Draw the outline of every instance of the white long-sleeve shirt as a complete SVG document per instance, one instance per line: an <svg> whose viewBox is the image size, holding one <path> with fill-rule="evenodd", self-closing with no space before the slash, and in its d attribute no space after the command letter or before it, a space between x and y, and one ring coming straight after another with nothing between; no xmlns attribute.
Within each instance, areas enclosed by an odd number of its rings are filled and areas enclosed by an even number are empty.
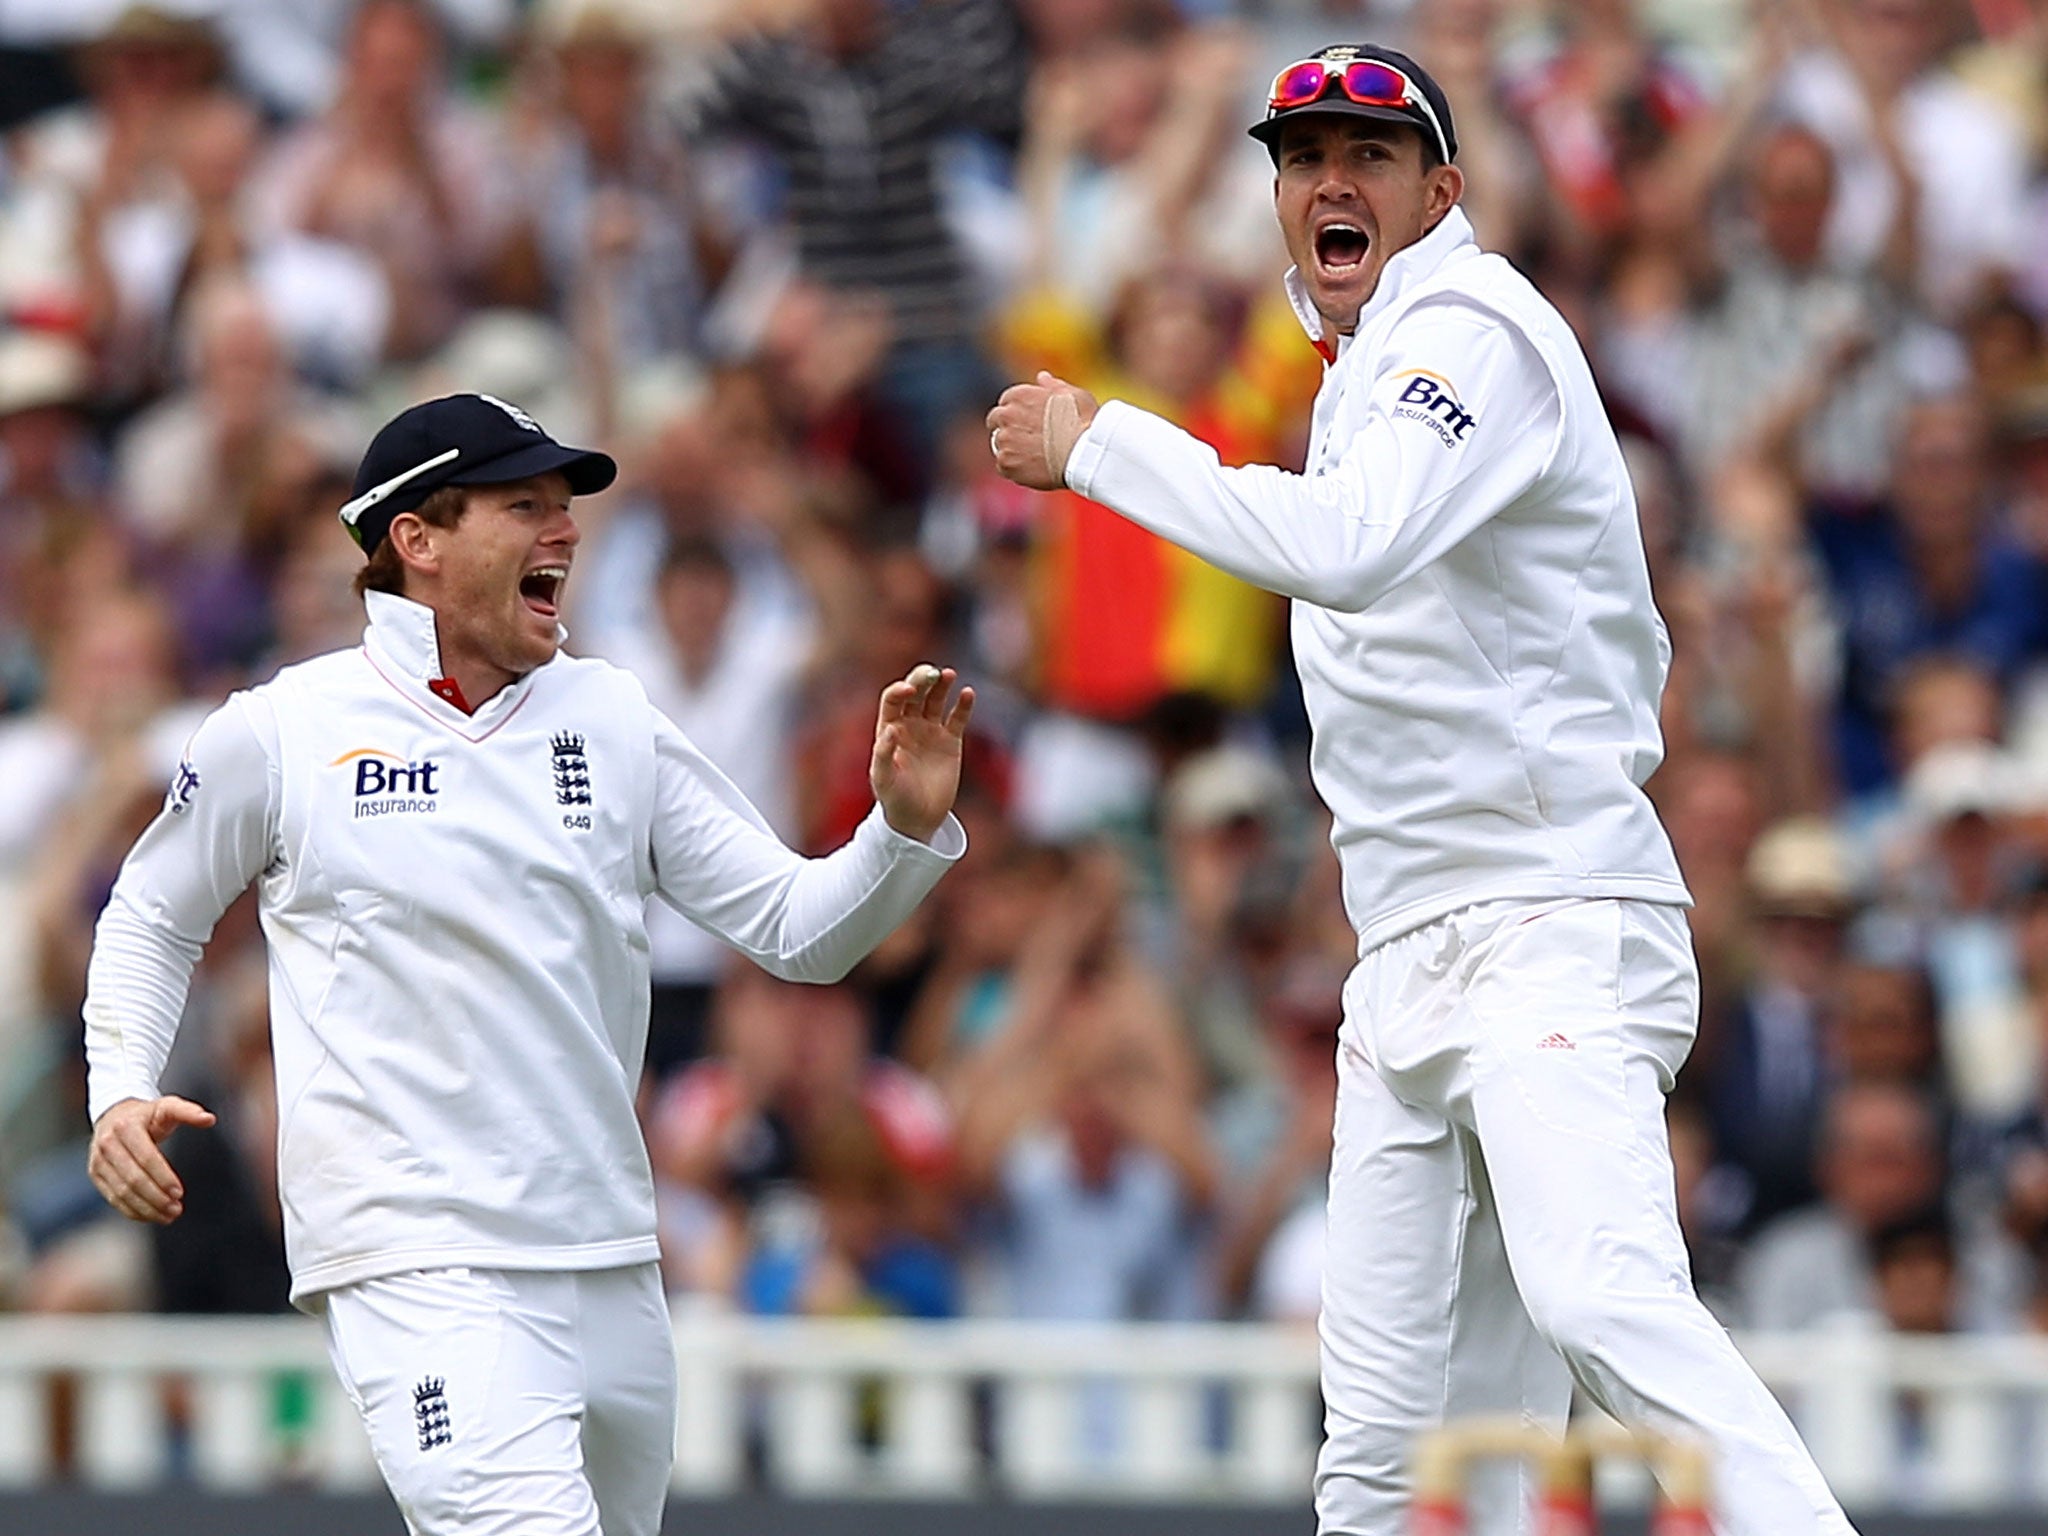
<svg viewBox="0 0 2048 1536"><path fill-rule="evenodd" d="M1122 402L1105 403L1077 444L1065 471L1068 485L1240 578L1293 598L1292 640L1313 730L1312 775L1333 816L1347 909L1365 950L1472 902L1500 897L1623 896L1676 904L1690 901L1665 834L1642 788L1663 755L1657 713L1670 653L1653 604L1630 482L1582 352L1561 315L1504 259L1480 251L1456 208L1428 236L1390 258L1352 336L1340 338L1315 404L1306 474L1265 466L1221 467L1214 450L1165 421ZM1323 329L1291 273L1288 290L1312 338Z"/></svg>
<svg viewBox="0 0 2048 1536"><path fill-rule="evenodd" d="M780 977L819 981L839 978L910 913L966 845L951 817L928 846L893 832L877 812L831 857L807 861L782 844L741 794L653 707L631 675L605 662L557 656L466 714L428 689L440 668L432 610L373 592L364 646L297 665L221 706L195 733L163 811L130 853L97 929L85 1008L91 1113L156 1093L196 958L227 904L256 880L270 963L271 1026L280 1120L277 1166L294 1300L385 1273L445 1266L570 1270L631 1264L657 1258L652 1176L633 1108L648 1023L648 950L642 906L656 892Z"/></svg>

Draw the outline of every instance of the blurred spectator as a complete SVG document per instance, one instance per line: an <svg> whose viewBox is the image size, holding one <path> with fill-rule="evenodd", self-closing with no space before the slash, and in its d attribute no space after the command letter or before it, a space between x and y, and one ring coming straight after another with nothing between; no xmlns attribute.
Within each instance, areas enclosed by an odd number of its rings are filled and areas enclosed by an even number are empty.
<svg viewBox="0 0 2048 1536"><path fill-rule="evenodd" d="M1021 286L1060 295L1089 319L1101 322L1119 302L1128 284L1147 277L1169 250L1189 268L1267 281L1284 262L1268 212L1268 167L1237 138L1245 41L1233 27L1213 26L1171 34L1165 12L1126 6L1119 31L1098 37L1076 54L1048 60L1034 74L1026 100L1025 135L1016 174L1031 226Z"/></svg>
<svg viewBox="0 0 2048 1536"><path fill-rule="evenodd" d="M222 61L216 33L204 17L176 8L146 3L102 7L103 26L76 51L75 72L87 99L51 113L32 125L19 149L17 163L26 178L53 180L81 198L99 198L111 206L146 192L168 146L167 128L182 106L219 77Z"/></svg>
<svg viewBox="0 0 2048 1536"><path fill-rule="evenodd" d="M1030 724L1020 743L1020 818L1036 837L1067 841L1140 816L1157 778L1137 739L1147 717L1177 696L1200 695L1221 706L1255 708L1271 694L1280 658L1282 604L1073 492L1041 496L1031 537L1035 696L1048 709ZM1144 403L1210 444L1227 464L1283 459L1287 407L1313 385L1313 353L1302 347L1298 322L1284 318L1291 335L1274 330L1275 311L1248 307L1241 294L1196 266L1170 259L1125 283L1105 324L1098 327L1049 290L1025 297L1006 320L1005 341L1021 374L1046 366L1106 393Z"/></svg>
<svg viewBox="0 0 2048 1536"><path fill-rule="evenodd" d="M1274 760L1243 745L1226 744L1193 754L1172 771L1162 792L1160 812L1167 883L1169 941L1163 951L1194 1046L1213 1090L1227 1092L1262 1074L1269 1053L1259 999L1275 984L1291 952L1307 955L1313 934L1294 907L1301 867L1294 789Z"/></svg>
<svg viewBox="0 0 2048 1536"><path fill-rule="evenodd" d="M1032 936L1018 966L1017 997L1005 1028L985 1046L959 1079L960 1167L966 1192L987 1202L996 1224L992 1256L1001 1311L1011 1316L1079 1321L1200 1316L1209 1309L1194 1234L1217 1195L1219 1171L1200 1113L1196 1075L1160 979L1144 968L1116 932L1119 881L1114 862L1098 855L1081 864L1057 906Z"/></svg>
<svg viewBox="0 0 2048 1536"><path fill-rule="evenodd" d="M2048 12L2038 0L2021 0L1979 16L1982 37L1963 46L1952 61L1957 78L1981 99L2006 115L2020 134L2032 179L2028 190L2016 295L2034 315L2048 314L2048 263L2043 260L2042 232L2048 227L2048 203L2039 174L2048 161L2048 81L2044 81L2040 61L2048 36Z"/></svg>
<svg viewBox="0 0 2048 1536"><path fill-rule="evenodd" d="M2028 1011L2007 893L2018 863L2008 820L2012 805L2011 764L1998 750L1983 741L1957 741L1933 747L1914 766L1905 783L1905 844L1894 852L1903 907L1919 921L1938 1004L1944 1063L1960 1110L1983 1123L2008 1120L2025 1100L2035 1073L2038 1047Z"/></svg>
<svg viewBox="0 0 2048 1536"><path fill-rule="evenodd" d="M1838 991L1845 925L1854 904L1846 848L1825 822L1803 818L1778 823L1759 837L1748 859L1748 886L1754 936L1750 974L1724 1014L1703 1021L1701 1065L1714 1145L1726 1166L1742 1175L1748 1197L1742 1223L1749 1231L1813 1199L1814 1134L1824 1091L1823 1031Z"/></svg>
<svg viewBox="0 0 2048 1536"><path fill-rule="evenodd" d="M2048 1254L2048 1072L2037 1071L2028 1103L2001 1129L2001 1186L2007 1223L2016 1238L2039 1258ZM2025 987L2028 1018L2034 1031L2040 1061L2048 1061L2048 863L2034 864L2014 884L2015 941Z"/></svg>
<svg viewBox="0 0 2048 1536"><path fill-rule="evenodd" d="M725 543L745 586L760 581L786 587L791 580L770 528L750 526L733 505L728 489L734 465L749 466L775 455L771 428L733 406L741 392L687 376L654 390L623 430L630 481L621 491L599 500L579 522L584 534L578 553L576 578L568 590L571 627L580 639L596 638L600 652L613 636L649 634L658 626L657 577L667 546L675 539L711 537Z"/></svg>
<svg viewBox="0 0 2048 1536"><path fill-rule="evenodd" d="M387 350L397 359L415 359L449 336L466 310L486 292L510 234L514 203L511 183L492 129L479 114L458 104L450 93L441 25L424 0L363 0L351 17L343 76L334 103L324 114L289 130L272 152L252 191L257 230L291 230L351 245L379 265L391 300Z"/></svg>
<svg viewBox="0 0 2048 1536"><path fill-rule="evenodd" d="M1133 10L1161 9L1149 0L1138 0L1134 5L1126 0L1024 0L1018 9L1033 53L1047 61L1063 61L1075 57L1126 25L1126 12Z"/></svg>
<svg viewBox="0 0 2048 1536"><path fill-rule="evenodd" d="M731 245L686 153L655 110L650 88L656 63L648 17L627 8L593 5L541 13L543 39L534 93L541 98L539 120L526 128L517 161L524 240L552 313L573 319L586 346L602 346L608 364L626 371L682 350L697 350L703 309L734 259Z"/></svg>
<svg viewBox="0 0 2048 1536"><path fill-rule="evenodd" d="M611 629L592 649L636 674L653 702L786 839L797 835L790 753L800 689L812 659L813 635L808 617L754 588L743 588L733 559L716 538L699 535L674 538L661 559L655 597L655 623L642 629ZM646 1070L660 1077L702 1054L713 987L730 959L726 947L658 900L651 902L647 920L654 983Z"/></svg>
<svg viewBox="0 0 2048 1536"><path fill-rule="evenodd" d="M1128 723L1172 690L1198 690L1240 708L1261 702L1272 683L1283 614L1278 599L1223 573L1074 492L1042 497L1033 543L1039 589L1038 690L1046 704L1096 719ZM1022 372L1058 365L1106 394L1141 402L1212 445L1226 464L1269 462L1279 455L1277 400L1264 386L1259 333L1249 328L1237 293L1192 265L1162 264L1134 276L1121 289L1101 337L1106 346L1099 355L1078 336L1067 338L1068 356L1058 358L1060 322L1049 295L1010 321L1009 340ZM1291 355L1306 369L1308 354L1296 347Z"/></svg>
<svg viewBox="0 0 2048 1536"><path fill-rule="evenodd" d="M83 997L84 959L91 926L110 886L113 869L164 794L185 740L204 710L177 698L169 629L161 606L137 592L111 592L72 612L53 642L48 687L36 709L0 721L0 774L11 789L0 818L0 960L11 984L0 996L0 1072L11 1100L50 1066L54 1054L33 1030L61 1030L61 1059L74 1061L76 1007Z"/></svg>
<svg viewBox="0 0 2048 1536"><path fill-rule="evenodd" d="M922 451L899 402L890 400L885 372L894 332L886 305L874 294L841 292L801 279L786 286L770 309L751 368L783 441L797 454L822 497L828 497L844 520L891 542L907 538L920 500L928 488L927 452Z"/></svg>
<svg viewBox="0 0 2048 1536"><path fill-rule="evenodd" d="M1938 1206L1911 1214L1879 1230L1870 1241L1871 1264L1881 1313L1889 1328L1902 1333L1947 1333L1957 1327L1958 1279L1955 1235L1947 1214Z"/></svg>
<svg viewBox="0 0 2048 1536"><path fill-rule="evenodd" d="M1695 465L1711 469L1731 448L1796 434L1798 471L1807 487L1824 494L1868 496L1880 491L1893 419L1915 396L1962 383L1962 360L1951 339L1919 320L1911 302L1872 272L1841 268L1826 255L1823 239L1837 183L1834 155L1826 141L1810 129L1789 122L1768 130L1748 155L1742 199L1745 218L1723 253L1721 287L1694 336L1696 397L1685 419L1688 451Z"/></svg>
<svg viewBox="0 0 2048 1536"><path fill-rule="evenodd" d="M91 361L83 349L61 337L22 329L0 338L0 716L24 707L40 687L41 661L56 630L68 617L57 608L59 589L52 578L68 546L87 534L101 516L101 467L84 412L90 396Z"/></svg>
<svg viewBox="0 0 2048 1536"><path fill-rule="evenodd" d="M803 273L835 291L871 291L883 297L892 345L881 378L883 396L903 415L915 452L929 458L955 414L984 411L996 393L987 364L976 348L974 308L964 256L939 203L938 155L954 135L974 131L1007 138L1015 133L1025 62L1015 17L1006 0L944 0L893 10L878 0L808 0L792 9L786 32L741 40L720 63L696 113L698 133L747 137L765 146L788 177L784 195Z"/></svg>
<svg viewBox="0 0 2048 1536"><path fill-rule="evenodd" d="M1822 1203L1781 1217L1758 1236L1740 1272L1741 1317L1746 1326L1765 1330L1807 1330L1842 1312L1875 1313L1879 1306L1870 1245L1879 1232L1949 1198L1941 1128L1927 1096L1897 1083L1847 1083L1833 1090L1823 1109L1816 1172ZM1961 1280L1958 1317L1969 1327L1993 1330L2010 1325L2021 1299L2015 1256L1990 1219L1977 1210L1954 1211Z"/></svg>
<svg viewBox="0 0 2048 1536"><path fill-rule="evenodd" d="M140 416L126 433L118 466L117 506L124 521L153 545L189 548L234 547L259 555L274 553L289 487L333 464L351 448L360 430L357 419L333 401L294 382L273 311L256 286L225 275L194 294L182 340L189 362L190 382Z"/></svg>
<svg viewBox="0 0 2048 1536"><path fill-rule="evenodd" d="M1737 1322L1739 1310L1733 1287L1742 1250L1733 1233L1748 1191L1730 1189L1715 1173L1716 1160L1711 1124L1686 1097L1674 1097L1667 1106L1667 1123L1674 1169L1677 1211L1688 1254L1694 1286L1709 1309L1724 1323Z"/></svg>
<svg viewBox="0 0 2048 1536"><path fill-rule="evenodd" d="M955 1257L928 1220L936 1191L916 1188L913 1175L891 1151L866 1117L842 1115L818 1129L803 1167L820 1208L820 1251L801 1283L799 1308L810 1314L879 1314L932 1319L956 1316L960 1309L959 1278ZM778 1282L756 1269L755 1287L769 1290Z"/></svg>
<svg viewBox="0 0 2048 1536"><path fill-rule="evenodd" d="M2025 360L2030 375L2006 390L1998 399L1999 421L2010 476L2008 522L2022 546L2038 558L2048 558L2048 375L2033 378L2032 371L2039 368L2042 350L2037 344Z"/></svg>
<svg viewBox="0 0 2048 1536"><path fill-rule="evenodd" d="M263 680L281 667L360 642L367 618L350 585L363 560L352 541L324 515L300 520L290 531L270 589L272 650L249 670L252 680ZM307 486L307 499L323 511L348 499L351 482L338 475Z"/></svg>
<svg viewBox="0 0 2048 1536"><path fill-rule="evenodd" d="M290 522L326 465L346 456L359 431L341 409L294 385L270 312L259 293L243 280L223 276L194 297L188 316L193 381L140 416L124 438L119 464L117 506L122 518L167 564L159 570L191 662L203 672L251 662L269 643L266 581L290 535Z"/></svg>
<svg viewBox="0 0 2048 1536"><path fill-rule="evenodd" d="M1041 497L997 474L981 420L962 417L949 430L932 491L922 509L917 545L934 572L958 587L964 608L961 628L967 663L977 675L978 707L992 723L1020 707L1015 692L1027 684L1035 664L1032 614L1037 600L1029 555L1030 535Z"/></svg>
<svg viewBox="0 0 2048 1536"><path fill-rule="evenodd" d="M270 112L294 119L315 112L330 104L341 81L349 20L360 0L294 0L287 5L268 0L216 0L219 29L229 47L238 74ZM517 0L431 0L431 8L451 34L466 44L489 45L504 40L514 21ZM541 0L536 9L555 9L554 0Z"/></svg>
<svg viewBox="0 0 2048 1536"><path fill-rule="evenodd" d="M53 638L48 687L35 709L0 722L0 781L10 786L0 824L0 876L20 873L33 861L57 814L89 791L96 771L154 774L176 761L186 733L199 719L202 705L179 703L171 633L161 606L138 592L94 592L91 601L66 614L63 629Z"/></svg>
<svg viewBox="0 0 2048 1536"><path fill-rule="evenodd" d="M1873 1278L1881 1321L1893 1334L1942 1335L1958 1330L1960 1281L1955 1231L1949 1215L1938 1205L1888 1224L1871 1237L1870 1252ZM1896 1442L1890 1457L1891 1497L1909 1506L1930 1503L1934 1472L1932 1405L1926 1393L1902 1392L1893 1406Z"/></svg>
<svg viewBox="0 0 2048 1536"><path fill-rule="evenodd" d="M1893 692L1890 728L1890 758L1906 778L1933 753L1947 746L1975 747L1998 742L2004 734L2005 707L1997 678L1985 665L1966 656L1952 653L1933 653L1903 667Z"/></svg>
<svg viewBox="0 0 2048 1536"><path fill-rule="evenodd" d="M83 1086L79 1008L92 926L127 847L158 808L198 710L176 705L164 614L144 596L111 593L73 611L53 642L49 685L38 708L0 722L0 768L12 790L0 827L0 1072L0 1188L21 1181L8 1197L38 1258L30 1292L71 1295L75 1285L97 1295L93 1276L104 1262L115 1296L129 1297L148 1247L84 1231L108 1214L83 1175ZM74 1269L66 1237L79 1231L83 1269Z"/></svg>
<svg viewBox="0 0 2048 1536"><path fill-rule="evenodd" d="M158 1311L205 1314L286 1311L289 1288L276 1179L277 1108L268 1034L267 975L256 946L250 942L229 962L209 960L209 969L222 973L211 987L215 1025L194 1089L216 1108L213 1126L181 1128L168 1146L191 1189L185 1212L175 1224L150 1229Z"/></svg>
<svg viewBox="0 0 2048 1536"><path fill-rule="evenodd" d="M1879 1081L1924 1088L1943 1084L1941 1050L1932 983L1926 971L1917 965L1854 960L1839 971L1836 1001L1825 1017L1825 1050L1827 1067L1835 1078L1850 1081Z"/></svg>
<svg viewBox="0 0 2048 1536"><path fill-rule="evenodd" d="M2048 646L2048 568L1993 523L1991 444L1982 412L1967 399L1951 398L1914 404L1898 418L1888 494L1880 508L1819 508L1812 531L1825 566L1843 630L1842 680L1837 723L1838 762L1846 789L1857 795L1879 790L1903 767L1886 754L1884 728L1894 689L1909 661L1944 650L1976 660L2003 684Z"/></svg>
<svg viewBox="0 0 2048 1536"><path fill-rule="evenodd" d="M1828 141L1835 153L1839 181L1827 239L1832 256L1856 269L1878 261L1888 232L1900 218L1914 234L1913 265L1917 290L1937 316L1954 318L2020 265L2026 160L2020 134L2008 119L1973 95L1941 65L1950 10L1937 0L1825 0L1828 41L1793 60L1781 83L1781 108Z"/></svg>
<svg viewBox="0 0 2048 1536"><path fill-rule="evenodd" d="M2025 390L2035 379L2043 344L2042 325L2035 313L2010 293L1998 293L1976 306L1963 319L1957 333L1967 355L1972 386L1999 415L2001 430L2008 425L2008 412L2023 400Z"/></svg>
<svg viewBox="0 0 2048 1536"><path fill-rule="evenodd" d="M846 985L822 989L779 982L751 967L736 967L721 993L717 1014L721 1052L672 1077L648 1111L651 1155L664 1186L665 1261L673 1288L725 1290L750 1311L772 1313L880 1309L940 1316L953 1310L956 1280L949 1255L952 1127L944 1106L927 1082L899 1064L871 1058L864 1000Z"/></svg>
<svg viewBox="0 0 2048 1536"><path fill-rule="evenodd" d="M226 92L211 92L182 107L166 128L172 181L167 196L108 211L85 246L86 271L101 287L103 351L111 375L139 390L152 390L177 377L184 362L176 352L197 296L232 279L244 279L261 295L293 368L311 380L342 387L361 383L381 360L392 299L382 269L346 245L288 228L259 228L251 216L249 180L262 145L262 122L247 104Z"/></svg>
<svg viewBox="0 0 2048 1536"><path fill-rule="evenodd" d="M945 915L936 925L937 954L899 1048L904 1061L950 1090L971 1061L1008 1027L1019 1000L1018 966L1035 930L1051 917L1052 906L1065 888L1070 861L1061 851L1020 841L992 849L977 848L940 891Z"/></svg>
<svg viewBox="0 0 2048 1536"><path fill-rule="evenodd" d="M1650 784L1695 904L1689 918L1701 966L1703 1019L1718 1018L1743 972L1748 908L1747 867L1752 848L1767 819L1755 765L1745 753L1713 747L1673 757Z"/></svg>
<svg viewBox="0 0 2048 1536"><path fill-rule="evenodd" d="M147 1311L153 1303L150 1233L136 1224L87 1212L83 1206L84 1193L77 1190L69 1167L82 1159L83 1147L71 1146L32 1168L8 1190L15 1225L25 1240L28 1263L14 1290L13 1305L23 1312L48 1314Z"/></svg>
<svg viewBox="0 0 2048 1536"><path fill-rule="evenodd" d="M1260 1145L1226 1148L1233 1158L1236 1189L1224 1217L1217 1258L1219 1300L1227 1310L1263 1320L1313 1324L1319 1313L1328 1180L1336 1097L1345 968L1328 957L1304 953L1286 964L1261 1006L1271 1060L1263 1090L1224 1107L1232 1122L1219 1127L1219 1141L1250 1140Z"/></svg>
<svg viewBox="0 0 2048 1536"><path fill-rule="evenodd" d="M797 1162L788 1131L769 1106L786 1090L796 1067L797 1042L774 993L745 967L733 969L712 1013L712 1053L650 1093L651 1079L643 1079L642 1110L656 1183L658 1223L665 1280L669 1291L737 1298L757 1209L764 1223L775 1189L796 1178Z"/></svg>
<svg viewBox="0 0 2048 1536"><path fill-rule="evenodd" d="M1707 749L1738 752L1748 765L1758 813L1768 818L1823 814L1836 794L1830 747L1831 692L1836 680L1834 636L1800 515L1800 487L1771 454L1737 454L1718 465L1703 492L1691 556L1671 558L1660 594L1672 627L1674 658L1663 711L1671 753L1683 759ZM1733 868L1728 855L1699 850L1723 881ZM1725 886L1713 894L1711 932L1721 933L1728 913L1719 905Z"/></svg>
<svg viewBox="0 0 2048 1536"><path fill-rule="evenodd" d="M24 128L10 155L23 192L8 211L0 241L0 298L10 310L69 325L91 322L91 300L78 253L114 211L165 198L174 192L170 163L178 115L219 76L221 58L215 35L206 20L153 5L131 4L118 8L77 56L77 72L88 93L85 100L52 113ZM132 389L132 381L113 379L117 393Z"/></svg>
<svg viewBox="0 0 2048 1536"><path fill-rule="evenodd" d="M1637 0L1597 0L1553 11L1562 31L1554 51L1512 85L1511 97L1531 137L1551 194L1550 207L1565 243L1582 249L1599 247L1628 231L1632 212L1632 181L1654 175L1653 162L1670 151L1680 130L1705 106L1698 85L1639 23Z"/></svg>
<svg viewBox="0 0 2048 1536"><path fill-rule="evenodd" d="M34 994L48 1020L69 1035L80 1016L94 925L124 854L160 809L175 772L183 739L172 734L171 722L159 722L141 736L114 735L91 742L89 754L77 767L87 782L67 785L65 798L47 806L51 819L42 836L27 895L27 907L35 925L36 963ZM140 626L152 616L140 610L127 622ZM172 720L188 726L194 719L180 711Z"/></svg>
<svg viewBox="0 0 2048 1536"><path fill-rule="evenodd" d="M1519 116L1501 50L1503 0L1437 0L1409 10L1410 55L1425 60L1448 98L1459 137L1458 163L1467 178L1460 205L1472 222L1479 245L1521 262L1528 256L1547 213L1543 170Z"/></svg>
<svg viewBox="0 0 2048 1536"><path fill-rule="evenodd" d="M1962 44L1950 61L1956 77L1981 98L1999 107L2019 128L2031 163L2037 168L2048 159L2048 82L2043 81L2039 67L2040 51L2048 35L2048 11L2039 0L2020 0L1980 19L1981 35Z"/></svg>
<svg viewBox="0 0 2048 1536"><path fill-rule="evenodd" d="M806 720L795 741L797 810L804 846L833 847L865 815L873 797L867 780L874 712L870 680L904 676L917 663L949 654L945 639L949 619L947 591L913 548L893 547L854 561L845 576L848 588L831 606L849 622L829 625L827 646L809 695ZM975 782L1001 796L1006 782L1000 751L983 736L970 736L963 762L963 783Z"/></svg>

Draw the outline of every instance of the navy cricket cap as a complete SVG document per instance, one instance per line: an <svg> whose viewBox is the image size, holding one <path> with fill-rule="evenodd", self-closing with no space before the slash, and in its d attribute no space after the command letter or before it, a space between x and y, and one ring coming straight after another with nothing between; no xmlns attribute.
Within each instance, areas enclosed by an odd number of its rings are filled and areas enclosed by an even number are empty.
<svg viewBox="0 0 2048 1536"><path fill-rule="evenodd" d="M1400 51L1371 44L1339 44L1327 46L1279 72L1269 91L1266 117L1246 130L1277 158L1280 133L1287 120L1310 114L1352 115L1408 124L1448 163L1455 160L1458 142L1448 99L1436 81L1415 60Z"/></svg>
<svg viewBox="0 0 2048 1536"><path fill-rule="evenodd" d="M424 402L399 414L375 435L358 467L350 501L339 510L340 519L367 556L375 550L397 515L418 507L433 492L448 486L498 484L556 471L566 476L572 495L590 495L609 487L617 476L616 462L605 453L560 445L520 408L486 394L459 394Z"/></svg>

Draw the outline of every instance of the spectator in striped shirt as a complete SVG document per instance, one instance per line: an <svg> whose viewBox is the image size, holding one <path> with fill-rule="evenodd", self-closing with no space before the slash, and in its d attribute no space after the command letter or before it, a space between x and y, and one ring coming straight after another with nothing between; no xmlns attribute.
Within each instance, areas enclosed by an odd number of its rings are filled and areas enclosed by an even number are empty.
<svg viewBox="0 0 2048 1536"><path fill-rule="evenodd" d="M694 119L698 135L750 139L772 154L785 178L786 210L804 276L835 290L872 290L887 299L894 338L880 381L884 396L901 414L920 459L929 462L951 417L984 410L997 391L979 348L967 259L941 208L941 152L963 133L1015 138L1025 70L1025 42L1009 0L928 0L892 7L883 0L817 0L790 31L740 40L716 68Z"/></svg>

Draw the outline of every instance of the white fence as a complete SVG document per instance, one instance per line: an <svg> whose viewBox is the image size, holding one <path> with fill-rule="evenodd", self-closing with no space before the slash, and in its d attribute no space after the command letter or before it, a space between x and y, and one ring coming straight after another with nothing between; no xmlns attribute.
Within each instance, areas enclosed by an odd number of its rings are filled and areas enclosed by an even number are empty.
<svg viewBox="0 0 2048 1536"><path fill-rule="evenodd" d="M776 1321L690 1313L675 1328L681 1382L674 1484L679 1493L713 1498L741 1490L757 1472L778 1491L804 1496L1063 1497L1304 1502L1318 1433L1314 1339L1296 1330L1228 1325L1085 1327L1018 1324ZM374 1488L377 1476L355 1415L327 1367L318 1328L303 1319L42 1318L0 1316L0 1489L35 1487L61 1475L107 1490L147 1489L182 1475L223 1492L292 1482L339 1490ZM1745 1351L1788 1403L1844 1501L1868 1510L1899 1502L1946 1511L2048 1505L2048 1339L1900 1338L1847 1327L1821 1335L1746 1338ZM294 1378L310 1399L281 1411Z"/></svg>

